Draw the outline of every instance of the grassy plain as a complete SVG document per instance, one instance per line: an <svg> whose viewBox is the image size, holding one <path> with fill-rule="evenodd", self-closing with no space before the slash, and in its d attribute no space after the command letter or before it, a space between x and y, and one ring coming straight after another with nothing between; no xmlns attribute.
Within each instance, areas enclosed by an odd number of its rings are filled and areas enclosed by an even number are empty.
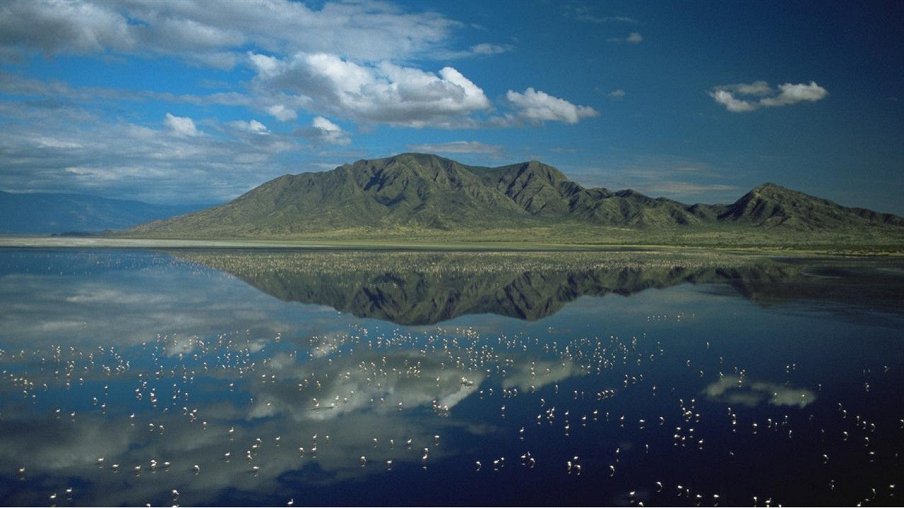
<svg viewBox="0 0 904 508"><path fill-rule="evenodd" d="M440 234L417 231L339 231L296 238L236 238L222 239L150 238L94 236L90 237L0 236L0 248L133 248L188 249L192 248L229 249L241 248L258 249L294 249L480 251L613 251L635 250L665 252L715 251L771 255L831 255L904 256L904 238L897 235L866 234L852 231L829 235L795 231L791 232L761 231L741 233L731 229L652 231L610 228L595 234L565 233L548 228L535 228L528 230L499 230Z"/></svg>

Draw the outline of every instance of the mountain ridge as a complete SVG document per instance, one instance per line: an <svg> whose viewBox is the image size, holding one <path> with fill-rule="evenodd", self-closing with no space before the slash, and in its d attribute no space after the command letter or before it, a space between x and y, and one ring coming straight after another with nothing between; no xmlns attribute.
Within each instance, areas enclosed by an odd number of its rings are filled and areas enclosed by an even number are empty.
<svg viewBox="0 0 904 508"><path fill-rule="evenodd" d="M176 218L142 225L129 231L128 235L155 237L290 237L336 230L382 230L403 229L437 231L509 229L568 226L621 228L644 230L717 226L738 229L774 229L802 231L856 230L861 228L904 230L904 219L895 215L848 207L770 183L759 185L731 204L686 204L666 198L653 198L632 190L611 191L605 188L586 188L568 179L560 170L536 160L496 167L470 166L432 154L406 153L390 157L358 161L323 172L286 175L270 180L226 204Z"/></svg>

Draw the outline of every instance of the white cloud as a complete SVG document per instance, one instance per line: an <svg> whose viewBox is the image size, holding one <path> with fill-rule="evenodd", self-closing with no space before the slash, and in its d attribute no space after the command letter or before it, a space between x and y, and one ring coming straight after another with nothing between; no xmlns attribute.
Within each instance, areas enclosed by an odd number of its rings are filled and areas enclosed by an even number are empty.
<svg viewBox="0 0 904 508"><path fill-rule="evenodd" d="M267 180L297 168L298 155L288 156L289 152L297 154L301 146L293 136L275 133L264 136L261 122L253 121L218 124L212 120L210 133L201 133L191 118L170 114L154 127L112 121L81 111L75 116L67 109L46 111L32 107L26 110L27 116L5 116L10 129L0 140L0 188L48 192L80 192L156 202L214 202L234 197Z"/></svg>
<svg viewBox="0 0 904 508"><path fill-rule="evenodd" d="M444 127L469 123L467 117L470 113L488 109L490 104L483 91L454 68L446 67L435 73L385 62L370 64L356 63L328 53L299 53L285 60L253 54L248 56L257 73L254 83L260 93L284 92L309 100L308 109L321 113L328 113L360 121L393 124L413 127L434 126Z"/></svg>
<svg viewBox="0 0 904 508"><path fill-rule="evenodd" d="M499 155L502 151L502 147L498 145L492 145L474 141L452 141L454 142L424 144L410 145L409 150L414 152L435 153L451 153L460 154L473 153L495 155Z"/></svg>
<svg viewBox="0 0 904 508"><path fill-rule="evenodd" d="M339 145L347 145L351 143L350 135L339 126L326 118L318 116L313 119L311 128L301 132L304 136L315 141L325 143Z"/></svg>
<svg viewBox="0 0 904 508"><path fill-rule="evenodd" d="M485 43L481 43L471 47L470 50L473 55L494 55L508 52L513 50L515 46L509 45L502 45Z"/></svg>
<svg viewBox="0 0 904 508"><path fill-rule="evenodd" d="M297 119L297 114L295 110L288 108L282 104L276 104L266 108L266 111L271 115L281 121L289 121Z"/></svg>
<svg viewBox="0 0 904 508"><path fill-rule="evenodd" d="M735 112L745 112L754 110L756 106L752 103L744 100L737 99L730 91L717 89L711 92L710 94L716 102L725 106L728 111Z"/></svg>
<svg viewBox="0 0 904 508"><path fill-rule="evenodd" d="M728 85L722 88L744 95L764 96L772 94L772 90L766 81L756 81L749 84L742 84Z"/></svg>
<svg viewBox="0 0 904 508"><path fill-rule="evenodd" d="M176 136L197 136L201 134L197 129L193 121L190 117L181 117L175 116L170 113L166 113L164 123Z"/></svg>
<svg viewBox="0 0 904 508"><path fill-rule="evenodd" d="M802 102L813 102L821 100L828 96L828 91L813 81L808 84L802 83L798 84L784 83L774 89L764 81L757 81L749 84L733 84L716 86L708 93L717 103L722 104L729 112L748 112L764 107L773 107L791 105Z"/></svg>
<svg viewBox="0 0 904 508"><path fill-rule="evenodd" d="M459 59L466 58L491 56L506 53L514 50L516 46L509 44L503 44L481 43L472 46L465 50L460 50L438 51L432 54L435 59L440 60Z"/></svg>
<svg viewBox="0 0 904 508"><path fill-rule="evenodd" d="M514 50L514 45L485 42L457 52L448 50L452 32L463 25L433 12L407 12L386 2L325 2L319 9L288 0L260 0L254 3L226 2L212 9L205 0L162 2L154 0L101 1L11 0L0 4L0 54L26 54L34 50L50 54L102 54L151 57L172 56L198 64L226 68L239 64L249 66L255 75L247 92L228 92L205 96L92 88L72 89L64 85L72 101L96 100L100 97L121 100L159 100L176 103L232 105L246 107L285 122L297 120L300 111L370 124L451 128L479 126L492 105L482 89L452 66L433 71L402 63L445 55L458 58L494 55ZM540 121L552 120L570 123L595 114L594 109L562 103L545 105L548 110L544 115L536 107L519 116L520 120ZM200 134L197 128L176 116L166 121L172 132L186 137Z"/></svg>
<svg viewBox="0 0 904 508"><path fill-rule="evenodd" d="M625 97L626 93L623 89L615 89L608 94L607 93L608 97L614 100L619 100Z"/></svg>
<svg viewBox="0 0 904 508"><path fill-rule="evenodd" d="M266 79L278 76L282 71L284 66L281 60L275 57L249 52L248 57L253 68L256 70L258 77Z"/></svg>
<svg viewBox="0 0 904 508"><path fill-rule="evenodd" d="M575 105L563 99L552 96L544 92L532 88L528 88L522 93L509 90L506 94L507 100L518 109L516 117L531 122L556 121L572 124L578 123L581 119L599 116L598 112L591 107Z"/></svg>
<svg viewBox="0 0 904 508"><path fill-rule="evenodd" d="M367 61L426 56L440 47L459 24L434 13L406 13L386 2L327 2L319 9L313 9L300 2L285 0L260 0L256 2L223 2L212 8L206 0L183 0L176 2L161 2L154 0L132 0L125 2L109 2L101 0L76 0L69 2L46 0L11 0L0 5L0 47L9 51L36 50L49 54L66 53L84 54L111 51L134 53L176 55L186 59L218 67L229 67L239 60L238 52L249 46L284 53L328 51Z"/></svg>
<svg viewBox="0 0 904 508"><path fill-rule="evenodd" d="M249 121L234 121L229 124L236 129L245 132L257 135L269 135L270 133L269 129L259 121L253 119Z"/></svg>
<svg viewBox="0 0 904 508"><path fill-rule="evenodd" d="M129 28L127 19L104 4L98 5L89 2L19 1L5 2L0 8L0 45L14 49L21 47L36 49L47 54L62 52L80 54L102 52L107 49L119 51L127 51L133 48L137 42L134 32Z"/></svg>
<svg viewBox="0 0 904 508"><path fill-rule="evenodd" d="M812 81L808 84L794 84L786 83L778 86L780 92L778 96L765 98L760 101L765 106L779 106L793 104L806 101L810 102L814 102L825 98L828 94L826 89Z"/></svg>

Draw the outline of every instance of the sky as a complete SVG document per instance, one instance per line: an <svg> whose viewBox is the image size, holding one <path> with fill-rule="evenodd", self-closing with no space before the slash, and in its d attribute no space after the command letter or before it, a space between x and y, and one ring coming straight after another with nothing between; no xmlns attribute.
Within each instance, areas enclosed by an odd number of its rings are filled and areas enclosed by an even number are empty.
<svg viewBox="0 0 904 508"><path fill-rule="evenodd" d="M700 2L496 1L317 1L261 0L212 2L208 0L6 0L0 4L0 190L15 192L71 192L167 204L222 203L282 174L329 170L342 164L408 152L430 152L473 165L498 166L535 159L554 166L583 186L635 190L688 203L730 203L760 183L772 182L841 203L904 215L904 15L903 2L762 1Z"/></svg>

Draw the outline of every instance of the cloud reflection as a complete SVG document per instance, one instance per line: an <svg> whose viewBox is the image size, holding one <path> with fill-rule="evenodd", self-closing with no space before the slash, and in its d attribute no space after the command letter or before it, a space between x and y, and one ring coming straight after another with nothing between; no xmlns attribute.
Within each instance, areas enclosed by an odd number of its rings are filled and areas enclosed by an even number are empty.
<svg viewBox="0 0 904 508"><path fill-rule="evenodd" d="M29 384L46 387L39 400L58 401L62 412L44 406L36 411L24 401L8 408L0 419L0 468L10 471L26 466L28 482L43 482L38 490L62 490L68 477L91 483L90 492L81 492L76 504L128 505L174 503L164 495L174 489L181 492L178 504L207 504L226 491L278 492L287 475L305 474L305 484L330 484L386 472L386 460L392 460L396 468L420 464L426 447L433 462L471 450L473 438L501 432L494 425L457 416L457 406L483 388L489 376L483 368L504 373L504 386L545 386L581 372L568 358L553 363L517 350L503 355L468 344L415 348L416 337L374 337L354 331L311 339L312 344L329 343L329 353L298 355L293 341L254 347L259 341L229 337L218 340L161 337L146 345L85 352L72 347L52 351L49 359L36 350L19 356L5 355L5 365L15 367L17 361L32 361ZM83 376L71 389L62 387L66 373L51 369L60 364ZM20 491L13 504L39 504L45 500ZM133 366L110 373L105 367L117 360L123 366L131 358ZM155 362L144 370L135 366L143 355ZM4 391L3 400L15 400L18 389ZM367 466L361 466L360 456L367 456ZM373 349L371 339L384 345Z"/></svg>
<svg viewBox="0 0 904 508"><path fill-rule="evenodd" d="M749 407L755 407L765 402L774 406L786 406L803 408L814 402L817 398L815 393L805 388L797 388L764 381L751 381L735 376L725 376L704 388L703 392L710 400L732 404L738 404Z"/></svg>

